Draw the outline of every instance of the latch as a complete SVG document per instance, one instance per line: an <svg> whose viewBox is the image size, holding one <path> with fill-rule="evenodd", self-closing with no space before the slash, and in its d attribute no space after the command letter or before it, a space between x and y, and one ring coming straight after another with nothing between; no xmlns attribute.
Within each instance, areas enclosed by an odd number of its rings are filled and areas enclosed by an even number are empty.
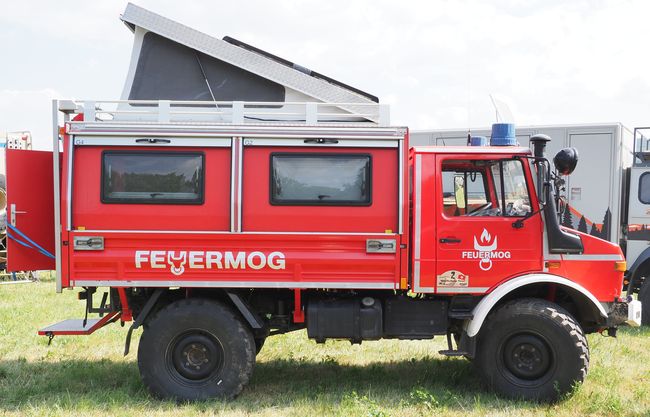
<svg viewBox="0 0 650 417"><path fill-rule="evenodd" d="M104 250L104 238L100 236L75 236L73 246L74 250Z"/></svg>
<svg viewBox="0 0 650 417"><path fill-rule="evenodd" d="M10 213L9 211L10 217L10 224L15 227L16 225L16 215L21 214L25 214L28 212L26 211L20 211L16 209L16 205L11 203L10 208Z"/></svg>
<svg viewBox="0 0 650 417"><path fill-rule="evenodd" d="M396 239L368 239L366 242L366 253L396 253Z"/></svg>

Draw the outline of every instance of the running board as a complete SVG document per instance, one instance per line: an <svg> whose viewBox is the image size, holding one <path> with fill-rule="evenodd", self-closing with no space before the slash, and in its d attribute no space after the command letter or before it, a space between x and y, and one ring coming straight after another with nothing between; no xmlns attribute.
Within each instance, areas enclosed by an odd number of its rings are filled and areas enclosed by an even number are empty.
<svg viewBox="0 0 650 417"><path fill-rule="evenodd" d="M112 312L101 318L97 319L70 319L57 323L53 324L38 331L38 335L48 336L51 340L55 335L87 335L91 334L102 327L117 320L119 317L120 311Z"/></svg>

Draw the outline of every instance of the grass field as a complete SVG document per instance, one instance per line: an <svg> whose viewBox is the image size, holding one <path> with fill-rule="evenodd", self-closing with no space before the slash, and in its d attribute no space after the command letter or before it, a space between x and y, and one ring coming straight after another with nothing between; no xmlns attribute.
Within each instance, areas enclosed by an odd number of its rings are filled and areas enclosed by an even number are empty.
<svg viewBox="0 0 650 417"><path fill-rule="evenodd" d="M208 416L215 415L238 416L414 416L425 415L448 416L570 416L581 415L650 416L650 329L622 329L617 339L590 334L591 366L586 382L567 400L551 406L504 400L484 390L469 362L463 359L448 359L436 354L443 346L443 338L432 341L391 341L365 342L361 345L331 341L321 346L307 339L303 331L268 339L259 357L251 383L235 401L225 403L216 401L196 404L179 404L159 401L149 396L140 382L134 353L122 357L126 329L114 324L87 337L56 337L51 346L47 347L47 338L35 335L38 328L66 318L82 317L83 306L71 291L56 295L52 281L32 284L0 285L0 416L53 416L64 415L93 416ZM136 351L137 334L132 343L132 352Z"/></svg>

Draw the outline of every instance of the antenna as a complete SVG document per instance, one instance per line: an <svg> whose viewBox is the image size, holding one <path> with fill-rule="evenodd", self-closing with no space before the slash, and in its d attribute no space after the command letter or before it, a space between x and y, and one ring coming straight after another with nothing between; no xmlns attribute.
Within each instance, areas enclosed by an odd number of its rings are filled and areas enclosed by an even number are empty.
<svg viewBox="0 0 650 417"><path fill-rule="evenodd" d="M493 94L489 94L492 104L495 110L496 123L500 121L499 113L499 110L497 105L493 96Z"/></svg>
<svg viewBox="0 0 650 417"><path fill-rule="evenodd" d="M497 123L514 123L514 116L506 102L496 97L492 94L488 94L491 100L495 110L496 120Z"/></svg>

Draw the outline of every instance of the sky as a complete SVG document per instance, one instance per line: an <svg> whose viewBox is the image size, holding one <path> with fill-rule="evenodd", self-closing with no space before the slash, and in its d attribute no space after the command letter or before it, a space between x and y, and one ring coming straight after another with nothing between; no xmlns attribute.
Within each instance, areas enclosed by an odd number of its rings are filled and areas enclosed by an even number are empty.
<svg viewBox="0 0 650 417"><path fill-rule="evenodd" d="M517 125L536 125L622 122L627 127L650 126L650 1L615 1L497 0L485 1L289 0L187 1L165 0L133 0L135 4L216 37L230 36L380 97L380 102L390 104L392 124L417 129L479 128L497 121L490 94L507 104ZM68 98L105 100L119 99L129 64L133 35L118 18L128 2L120 0L84 0L30 1L5 3L0 18L0 131L31 130L35 149L51 148L51 100Z"/></svg>

